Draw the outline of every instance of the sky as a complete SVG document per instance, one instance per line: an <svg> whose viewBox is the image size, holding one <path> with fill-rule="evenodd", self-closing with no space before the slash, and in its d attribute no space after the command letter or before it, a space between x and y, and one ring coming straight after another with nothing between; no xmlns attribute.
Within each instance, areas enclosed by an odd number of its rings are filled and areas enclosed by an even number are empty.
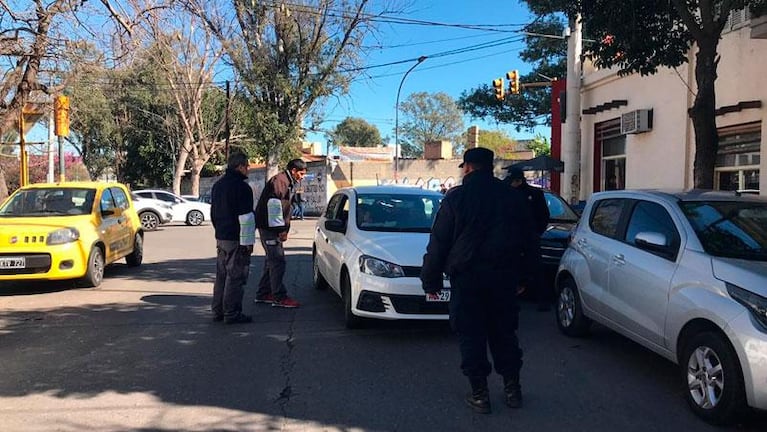
<svg viewBox="0 0 767 432"><path fill-rule="evenodd" d="M457 100L463 92L504 76L507 71L518 69L522 75L530 70L532 66L522 62L517 55L524 45L518 30L535 18L520 1L490 2L479 0L412 0L402 18L437 23L484 26L495 25L494 29L471 29L432 25L398 24L379 24L377 41L371 40L366 45L380 45L366 51L366 66L378 65L426 56L430 57L413 69L404 81L400 96L400 104L413 92L445 92ZM402 64L368 69L369 78L355 81L348 95L329 101L326 106L326 121L320 127L330 131L347 116L360 117L377 126L384 137L389 136L393 144L397 90L405 72L417 62L413 60ZM474 123L482 129L500 129L517 139L532 138L537 132L549 137L549 128L539 128L534 131L515 132L513 125L498 125L491 121L473 120L467 116L464 120L466 128ZM491 44L496 46L433 58L451 50L470 49L479 44ZM326 142L324 134L314 132L306 137L310 141ZM375 1L370 11L380 11L382 1Z"/></svg>

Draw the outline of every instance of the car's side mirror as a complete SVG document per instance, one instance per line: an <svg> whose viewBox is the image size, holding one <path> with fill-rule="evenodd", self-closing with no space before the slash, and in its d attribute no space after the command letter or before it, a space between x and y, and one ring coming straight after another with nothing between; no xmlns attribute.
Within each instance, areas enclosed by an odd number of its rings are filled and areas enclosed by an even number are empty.
<svg viewBox="0 0 767 432"><path fill-rule="evenodd" d="M329 220L326 220L324 225L326 230L332 232L345 233L346 231L346 224L344 221L337 219L333 219Z"/></svg>
<svg viewBox="0 0 767 432"><path fill-rule="evenodd" d="M655 232L639 232L635 238L635 243L639 248L654 252L665 254L669 254L670 250L667 237L663 234Z"/></svg>

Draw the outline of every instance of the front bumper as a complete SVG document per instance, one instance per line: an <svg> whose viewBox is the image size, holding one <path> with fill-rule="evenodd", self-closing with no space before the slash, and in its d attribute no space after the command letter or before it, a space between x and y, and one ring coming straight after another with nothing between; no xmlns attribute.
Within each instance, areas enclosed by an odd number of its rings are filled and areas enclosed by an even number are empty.
<svg viewBox="0 0 767 432"><path fill-rule="evenodd" d="M423 292L420 279L415 277L389 278L382 278L360 273L352 289L353 311L355 315L368 318L387 319L445 320L449 319L448 302L427 302L425 293ZM445 280L445 288L449 290L449 282Z"/></svg>
<svg viewBox="0 0 767 432"><path fill-rule="evenodd" d="M767 333L763 330L756 327L760 325L755 322L749 312L745 311L728 324L726 331L738 355L743 373L748 404L754 408L767 411Z"/></svg>
<svg viewBox="0 0 767 432"><path fill-rule="evenodd" d="M33 280L60 280L80 278L85 275L87 267L87 253L82 247L81 242L73 242L68 244L49 246L42 248L0 248L0 257L25 257L25 268L0 269L0 281Z"/></svg>

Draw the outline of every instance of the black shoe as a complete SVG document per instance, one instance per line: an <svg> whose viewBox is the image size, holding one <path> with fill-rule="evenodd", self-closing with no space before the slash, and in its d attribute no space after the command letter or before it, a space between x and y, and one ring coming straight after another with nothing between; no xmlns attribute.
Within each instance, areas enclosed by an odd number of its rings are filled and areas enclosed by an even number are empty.
<svg viewBox="0 0 767 432"><path fill-rule="evenodd" d="M523 398L520 384L516 381L509 381L504 384L505 398L506 404L511 408L518 408L522 407Z"/></svg>
<svg viewBox="0 0 767 432"><path fill-rule="evenodd" d="M213 318L212 319L213 322L220 322L224 320L224 316L220 314L214 314Z"/></svg>
<svg viewBox="0 0 767 432"><path fill-rule="evenodd" d="M231 318L224 318L224 323L227 324L232 324L251 323L252 321L252 317L241 313Z"/></svg>
<svg viewBox="0 0 767 432"><path fill-rule="evenodd" d="M471 407L476 413L483 414L487 414L491 413L491 408L489 396L489 393L487 389L481 389L483 390L473 391L466 395L465 401L469 407Z"/></svg>

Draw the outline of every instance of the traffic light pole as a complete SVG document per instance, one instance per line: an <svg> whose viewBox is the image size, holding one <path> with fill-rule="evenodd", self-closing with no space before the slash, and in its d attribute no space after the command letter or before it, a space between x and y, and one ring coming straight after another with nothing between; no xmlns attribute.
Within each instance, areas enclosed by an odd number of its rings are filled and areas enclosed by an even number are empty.
<svg viewBox="0 0 767 432"><path fill-rule="evenodd" d="M64 136L58 136L58 145L59 167L59 182L65 182L65 172L64 147Z"/></svg>
<svg viewBox="0 0 767 432"><path fill-rule="evenodd" d="M22 102L22 107L20 108L19 121L19 134L20 156L20 186L25 186L29 184L28 161L28 156L26 148L25 133L24 111L23 109L24 105Z"/></svg>
<svg viewBox="0 0 767 432"><path fill-rule="evenodd" d="M406 78L411 71L420 64L428 58L426 56L422 56L417 59L417 63L407 70L403 76L399 85L396 99L395 110L395 151L394 158L395 162L394 169L394 177L395 183L398 182L399 160L399 151L398 128L399 104L400 95L401 89Z"/></svg>

